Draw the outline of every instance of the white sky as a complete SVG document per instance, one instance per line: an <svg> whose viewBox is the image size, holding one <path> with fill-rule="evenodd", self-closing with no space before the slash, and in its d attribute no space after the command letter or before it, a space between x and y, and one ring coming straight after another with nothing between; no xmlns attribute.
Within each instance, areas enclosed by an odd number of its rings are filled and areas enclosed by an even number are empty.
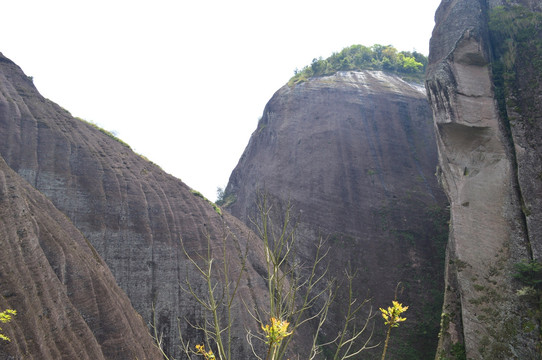
<svg viewBox="0 0 542 360"><path fill-rule="evenodd" d="M313 58L330 56L333 52L354 44L370 46L374 44L393 45L400 50L416 50L427 55L430 36L434 25L434 13L441 0L310 0L243 1L239 0L155 0L151 1L97 0L3 0L0 24L0 52L18 64L30 76L41 93L79 117L89 120L114 133L134 149L212 200L216 199L216 188L225 186L263 112L264 107L275 91L287 82L295 69L310 64Z"/></svg>

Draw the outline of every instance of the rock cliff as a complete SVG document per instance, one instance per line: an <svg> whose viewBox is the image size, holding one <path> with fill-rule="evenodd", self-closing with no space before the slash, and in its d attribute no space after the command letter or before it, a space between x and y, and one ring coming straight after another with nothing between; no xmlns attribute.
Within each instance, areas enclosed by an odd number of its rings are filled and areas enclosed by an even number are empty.
<svg viewBox="0 0 542 360"><path fill-rule="evenodd" d="M541 57L540 1L459 0L442 2L436 13L436 23L431 42L426 87L434 116L442 181L451 205L450 239L447 250L446 291L438 358L477 359L540 359L540 340L539 289L526 287L517 277L519 263L535 268L541 259L542 181L541 141L542 132L540 115L542 111ZM522 279L527 283L536 279Z"/></svg>
<svg viewBox="0 0 542 360"><path fill-rule="evenodd" d="M9 168L0 157L0 235L2 247L0 253L0 309L12 308L18 312L10 324L2 325L3 331L11 338L11 342L0 342L0 359L90 359L159 359L160 355L143 320L132 307L127 296L118 286L110 271L94 249L68 219L43 196Z"/></svg>
<svg viewBox="0 0 542 360"><path fill-rule="evenodd" d="M299 220L298 228L301 250L306 260L310 260L319 233L329 238L331 273L340 278L347 267L358 274L354 286L355 293L361 298L371 297L376 308L391 305L397 283L401 281L405 288L398 300L410 306L408 320L393 340L391 353L394 358L409 359L431 358L435 352L443 288L444 249L447 235L447 202L435 176L437 153L430 109L422 86L407 83L396 76L376 71L356 72L340 72L335 75L313 78L294 86L284 86L276 92L266 106L262 117L229 181L224 198L229 211L247 223L254 214L254 205L259 189L264 189L280 209L291 200ZM344 317L344 304L340 301L331 317L337 326ZM382 338L381 320L376 320L375 343ZM364 352L364 357L375 355Z"/></svg>
<svg viewBox="0 0 542 360"><path fill-rule="evenodd" d="M204 289L192 264L187 261L180 243L182 237L186 251L192 254L207 250L208 238L214 255L222 257L223 240L226 241L227 257L231 259L231 272L238 272L241 265L239 250L249 248L246 272L239 290L248 306L254 305L257 298L265 298L258 291L264 287L264 280L253 269L264 259L260 241L238 220L227 213L220 215L211 204L178 180L135 153L125 144L88 123L74 118L65 110L40 95L28 77L10 60L0 54L0 153L11 168L52 201L55 206L66 215L92 245L111 270L117 282L130 298L133 306L143 317L147 324L153 321L152 309L154 304L158 330L163 336L166 352L178 356L178 324L190 336L192 344L202 338L186 327L185 318L195 324L203 317L200 307L192 297L181 290L180 285L187 279L198 289ZM252 327L253 323L242 306L237 306L235 316L237 322L235 336L242 339L245 326ZM235 353L238 358L249 358L248 348L239 345Z"/></svg>

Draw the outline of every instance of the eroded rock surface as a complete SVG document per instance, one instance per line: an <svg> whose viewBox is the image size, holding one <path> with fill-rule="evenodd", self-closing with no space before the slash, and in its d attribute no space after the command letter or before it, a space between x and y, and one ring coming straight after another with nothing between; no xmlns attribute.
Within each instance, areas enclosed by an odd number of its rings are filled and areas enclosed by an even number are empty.
<svg viewBox="0 0 542 360"><path fill-rule="evenodd" d="M208 201L194 193L181 181L167 174L158 167L134 153L129 147L87 123L74 118L65 110L40 95L28 77L10 59L0 56L0 152L10 167L46 196L65 214L90 242L109 267L120 287L126 292L134 307L148 324L153 323L152 308L155 307L158 332L162 334L166 351L178 358L178 321L193 344L201 339L201 335L187 328L185 318L197 325L203 320L201 308L190 295L182 291L180 286L187 279L202 293L205 288L192 264L187 261L180 244L181 237L189 254L206 250L209 237L214 256L222 258L223 238L226 233L226 247L232 274L238 273L240 266L240 251L249 248L247 270L239 289L240 293L249 306L255 305L255 299L266 298L260 292L264 285L263 278L254 271L253 266L263 260L260 243L241 222L229 214L219 215ZM255 325L241 304L237 303L234 317L236 321L234 336L240 340L236 342L235 355L239 358L251 358L250 351L243 340L245 326L251 327Z"/></svg>
<svg viewBox="0 0 542 360"><path fill-rule="evenodd" d="M67 218L48 200L8 167L0 157L0 235L2 247L0 253L0 309L13 308L18 312L10 324L2 324L2 332L11 337L11 342L0 342L0 359L87 359L91 360L102 359L161 359L160 355L141 316L133 309L127 296L118 286L107 266L93 248Z"/></svg>
<svg viewBox="0 0 542 360"><path fill-rule="evenodd" d="M481 359L534 359L540 356L536 346L539 321L533 315L533 305L525 298L516 294L521 285L513 276L517 262L540 259L540 246L541 184L536 175L540 169L540 141L542 134L539 121L530 124L524 119L517 118L517 126L511 125L508 118L512 109L499 108L496 93L499 89L494 72L498 69L494 52L496 44L491 42L492 34L489 30L488 20L498 5L512 6L500 1L459 1L442 1L436 15L436 24L431 41L426 87L434 116L443 184L451 205L451 225L447 256L447 283L443 316L443 325L438 356L458 357L462 353L466 358ZM526 66L516 66L520 78L528 81L537 73L521 71ZM541 4L527 1L522 4L534 10ZM539 95L542 89L538 83L533 93ZM536 101L536 107L540 110L540 101ZM500 100L509 104L509 98Z"/></svg>
<svg viewBox="0 0 542 360"><path fill-rule="evenodd" d="M282 209L290 199L299 219L298 229L301 252L309 262L319 235L329 236L331 273L342 279L345 267L358 274L354 286L354 293L361 298L371 297L375 308L391 305L397 283L402 282L406 289L398 298L410 307L407 321L393 340L391 355L401 359L420 359L434 356L437 339L440 309L442 302L444 249L447 233L446 200L434 174L437 163L437 153L430 109L422 86L407 83L399 78L376 71L342 72L335 75L311 79L294 87L284 86L275 93L265 108L263 115L230 179L225 196L229 211L249 224L254 214L254 205L259 189L264 189L276 204L275 209ZM339 305L330 316L335 327L344 320L344 297L339 296ZM364 358L380 357L379 349L374 354L363 353ZM375 331L375 343L380 340L384 330Z"/></svg>

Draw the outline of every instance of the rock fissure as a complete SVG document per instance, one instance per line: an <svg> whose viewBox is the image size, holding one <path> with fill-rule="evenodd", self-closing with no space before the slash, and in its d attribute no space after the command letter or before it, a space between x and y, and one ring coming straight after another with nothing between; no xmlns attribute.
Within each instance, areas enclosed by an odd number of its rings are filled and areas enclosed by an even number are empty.
<svg viewBox="0 0 542 360"><path fill-rule="evenodd" d="M461 319L450 317L453 326L441 330L438 356L454 358L454 347L463 345L466 358L487 359L540 358L540 353L536 350L538 325L529 326L530 305L517 291L519 283L514 277L515 265L523 259L536 258L536 248L540 246L533 236L534 225L538 218L529 214L529 208L538 215L537 200L528 172L541 166L528 153L537 153L536 146L526 144L517 124L509 124L509 109L513 104L502 85L510 81L510 73L499 79L503 67L495 59L495 45L490 41L496 29L490 29L490 22L496 19L488 14L501 5L500 1L465 1L442 2L437 12L435 28L431 42L426 85L436 127L442 182L451 204L450 235L446 278L447 282L444 311L448 308L461 309ZM500 12L504 19L509 19L510 14ZM507 31L504 23L497 31Z"/></svg>

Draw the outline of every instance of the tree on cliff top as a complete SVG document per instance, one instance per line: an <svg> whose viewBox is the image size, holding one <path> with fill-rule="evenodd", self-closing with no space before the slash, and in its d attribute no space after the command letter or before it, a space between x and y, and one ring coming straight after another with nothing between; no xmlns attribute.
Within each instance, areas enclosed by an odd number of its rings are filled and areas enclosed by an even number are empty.
<svg viewBox="0 0 542 360"><path fill-rule="evenodd" d="M295 70L295 74L288 83L291 86L307 80L308 78L321 76L332 75L339 71L379 70L397 74L407 79L422 82L425 72L425 68L427 64L427 58L422 54L415 51L411 52L407 51L399 51L391 45L384 46L376 44L371 47L367 47L362 45L353 45L344 49L338 53L334 53L326 59L321 58L312 60L311 65L306 66L301 70Z"/></svg>

